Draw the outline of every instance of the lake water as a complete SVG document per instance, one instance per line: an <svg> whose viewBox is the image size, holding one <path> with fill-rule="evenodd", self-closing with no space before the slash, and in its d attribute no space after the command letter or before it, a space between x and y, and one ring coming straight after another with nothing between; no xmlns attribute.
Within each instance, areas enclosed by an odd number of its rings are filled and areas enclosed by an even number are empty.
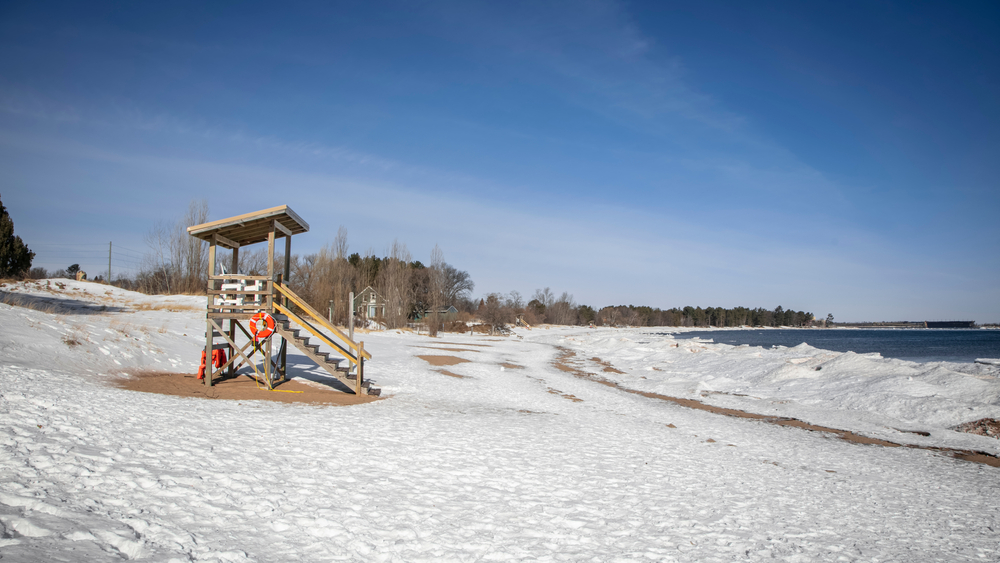
<svg viewBox="0 0 1000 563"><path fill-rule="evenodd" d="M1000 358L1000 330L963 329L757 329L699 331L673 334L678 339L694 338L711 339L715 342L736 345L746 344L768 348L777 345L790 347L805 343L816 348L841 352L869 353L876 352L887 358L894 358L920 362L938 361L971 362L978 358Z"/></svg>

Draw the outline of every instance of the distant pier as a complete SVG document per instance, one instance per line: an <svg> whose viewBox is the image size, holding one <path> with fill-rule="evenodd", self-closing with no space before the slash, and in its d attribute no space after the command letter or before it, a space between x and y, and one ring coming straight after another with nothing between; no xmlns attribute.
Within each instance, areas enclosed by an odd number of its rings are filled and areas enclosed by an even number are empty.
<svg viewBox="0 0 1000 563"><path fill-rule="evenodd" d="M976 325L974 321L925 321L926 328L976 328Z"/></svg>
<svg viewBox="0 0 1000 563"><path fill-rule="evenodd" d="M833 325L839 327L860 328L965 328L977 328L975 321L896 321L892 322L869 322L847 323L836 323Z"/></svg>

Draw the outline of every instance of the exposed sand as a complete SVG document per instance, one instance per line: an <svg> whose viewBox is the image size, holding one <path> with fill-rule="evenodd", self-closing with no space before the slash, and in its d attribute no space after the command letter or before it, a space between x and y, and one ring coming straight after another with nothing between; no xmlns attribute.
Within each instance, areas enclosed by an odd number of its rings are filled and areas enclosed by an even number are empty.
<svg viewBox="0 0 1000 563"><path fill-rule="evenodd" d="M281 384L273 391L258 388L258 384L251 378L243 375L214 381L213 387L208 387L194 375L176 373L147 371L134 373L127 379L119 380L114 383L119 387L127 390L195 398L245 401L258 400L288 403L302 403L322 405L351 405L371 402L379 399L374 396L349 394L320 384L309 385L293 381L287 381Z"/></svg>
<svg viewBox="0 0 1000 563"><path fill-rule="evenodd" d="M418 355L417 357L426 361L432 365L437 367L457 365L463 363L471 362L471 361L453 356L439 355Z"/></svg>
<svg viewBox="0 0 1000 563"><path fill-rule="evenodd" d="M609 363L597 357L590 358L590 360L602 366L604 372L614 373L619 374L623 374L625 373L615 368Z"/></svg>

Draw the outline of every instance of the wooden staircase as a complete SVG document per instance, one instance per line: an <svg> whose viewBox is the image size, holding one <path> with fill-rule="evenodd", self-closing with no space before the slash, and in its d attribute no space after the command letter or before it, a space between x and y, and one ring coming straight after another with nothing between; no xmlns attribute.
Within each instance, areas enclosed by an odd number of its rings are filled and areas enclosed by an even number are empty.
<svg viewBox="0 0 1000 563"><path fill-rule="evenodd" d="M371 354L364 349L363 342L357 343L328 322L324 317L279 280L274 286L275 294L271 305L280 334L321 367L357 394L380 395L380 389L373 387L364 377L364 361L371 358ZM320 342L342 357L331 359L328 352L319 353L320 344L311 344L309 338L299 334L303 328ZM339 366L343 358L348 362L346 369ZM293 305L299 308L301 316L291 309ZM293 323L299 327L293 329Z"/></svg>
<svg viewBox="0 0 1000 563"><path fill-rule="evenodd" d="M341 365L346 357L331 357L331 352L320 352L320 344L313 344L308 336L301 336L303 328L293 328L293 322L286 314L274 314L276 324L275 331L311 360L351 390L356 389L357 373L351 373L351 365L349 361L346 366ZM381 389L372 386L370 380L363 380L361 386L364 393L376 396L380 395ZM332 347L343 356L350 353L328 338L321 338L320 341ZM308 332L315 332L315 327L310 326Z"/></svg>

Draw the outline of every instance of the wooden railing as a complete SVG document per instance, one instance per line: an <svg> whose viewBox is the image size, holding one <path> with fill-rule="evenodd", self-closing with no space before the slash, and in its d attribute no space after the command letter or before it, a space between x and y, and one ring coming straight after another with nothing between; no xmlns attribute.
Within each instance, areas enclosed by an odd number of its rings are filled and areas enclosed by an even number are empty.
<svg viewBox="0 0 1000 563"><path fill-rule="evenodd" d="M363 345L354 341L326 320L326 318L293 292L283 283L279 283L273 285L277 292L304 312L307 319L302 319L291 311L287 304L281 304L278 299L274 301L274 308L291 319L343 355L352 363L357 364L363 359L372 359L371 354L364 350ZM343 346L335 342L316 328L309 321L314 323L327 330L343 343Z"/></svg>
<svg viewBox="0 0 1000 563"><path fill-rule="evenodd" d="M211 304L208 311L210 316L232 318L248 317L261 310L270 310L269 306L273 299L273 284L267 276L229 275L211 276L208 281L207 294L212 297ZM215 303L218 297L230 297L232 301L238 301L242 297L243 304L231 303ZM222 289L222 285L233 285L241 283L245 286L249 286L244 289L230 288Z"/></svg>

